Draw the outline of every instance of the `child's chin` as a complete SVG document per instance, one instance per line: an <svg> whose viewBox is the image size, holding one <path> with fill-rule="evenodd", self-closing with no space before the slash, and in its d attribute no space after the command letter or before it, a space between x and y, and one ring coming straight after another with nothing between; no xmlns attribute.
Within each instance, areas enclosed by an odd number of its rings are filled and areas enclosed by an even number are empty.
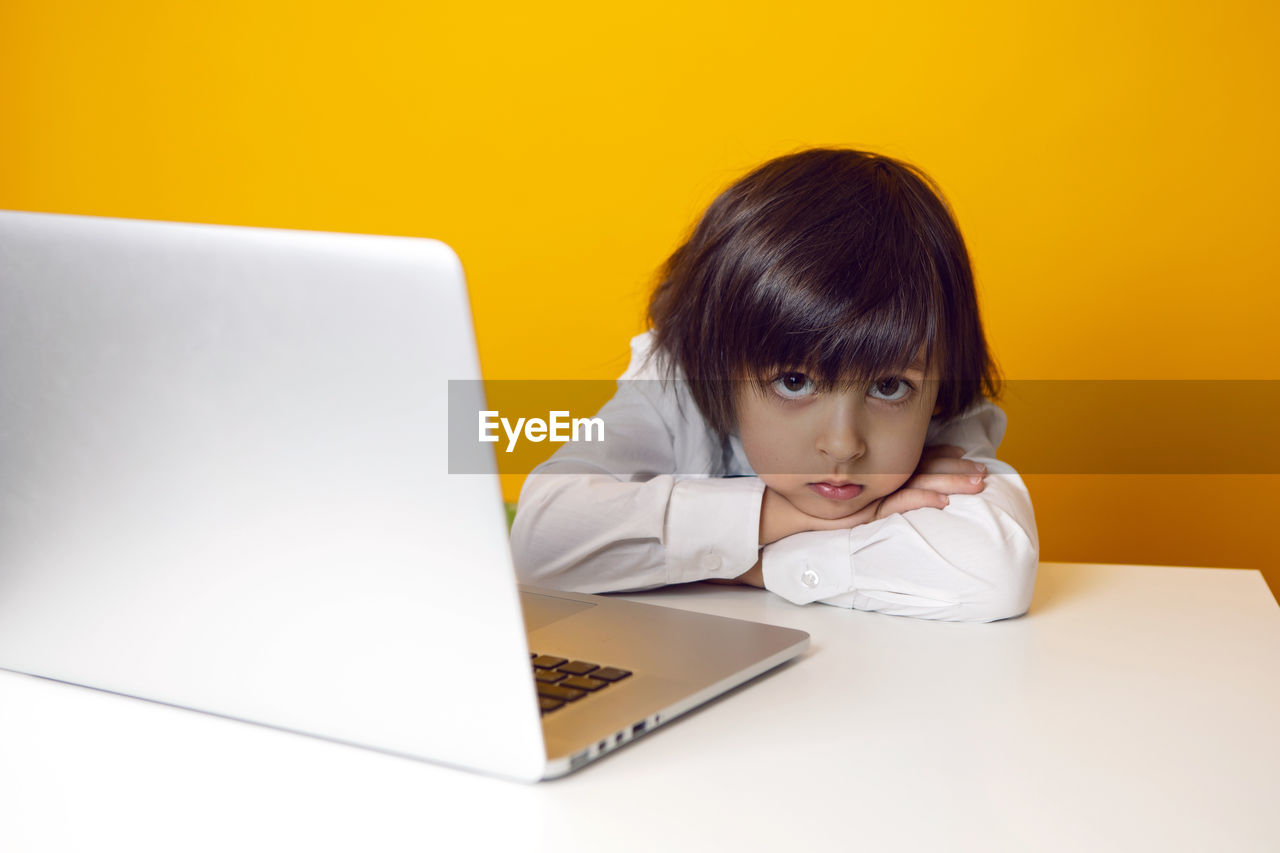
<svg viewBox="0 0 1280 853"><path fill-rule="evenodd" d="M866 501L857 499L843 502L826 501L819 498L812 498L800 506L809 515L826 520L836 520L853 515L865 506Z"/></svg>

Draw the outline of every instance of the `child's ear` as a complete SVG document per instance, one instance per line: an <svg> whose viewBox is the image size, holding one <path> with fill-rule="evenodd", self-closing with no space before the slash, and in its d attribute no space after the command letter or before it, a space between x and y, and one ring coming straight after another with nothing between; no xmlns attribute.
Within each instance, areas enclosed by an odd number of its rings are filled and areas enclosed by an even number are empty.
<svg viewBox="0 0 1280 853"><path fill-rule="evenodd" d="M934 417L938 416L942 410L941 404L936 404L933 410L932 415Z"/></svg>

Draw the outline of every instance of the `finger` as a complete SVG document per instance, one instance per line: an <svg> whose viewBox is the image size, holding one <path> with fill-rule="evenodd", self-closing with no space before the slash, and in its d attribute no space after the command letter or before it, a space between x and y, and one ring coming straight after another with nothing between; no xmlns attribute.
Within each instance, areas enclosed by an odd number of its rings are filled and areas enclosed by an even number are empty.
<svg viewBox="0 0 1280 853"><path fill-rule="evenodd" d="M900 489L900 490L883 499L877 512L877 518L883 518L896 513L903 513L922 508L945 508L949 502L946 495L931 490L919 488Z"/></svg>
<svg viewBox="0 0 1280 853"><path fill-rule="evenodd" d="M946 444L944 445L931 445L925 446L923 453L923 458L952 457L962 457L965 451L961 446Z"/></svg>
<svg viewBox="0 0 1280 853"><path fill-rule="evenodd" d="M907 485L912 489L924 489L946 494L976 494L982 492L986 486L986 480L984 476L966 472L959 474L937 474L929 473L917 475L909 480Z"/></svg>

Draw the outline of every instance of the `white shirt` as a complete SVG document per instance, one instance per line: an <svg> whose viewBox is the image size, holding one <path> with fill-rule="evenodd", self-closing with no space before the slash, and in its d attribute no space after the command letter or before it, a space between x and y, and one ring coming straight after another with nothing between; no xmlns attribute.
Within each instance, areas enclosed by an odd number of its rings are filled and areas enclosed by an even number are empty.
<svg viewBox="0 0 1280 853"><path fill-rule="evenodd" d="M596 414L605 424L604 442L569 442L529 475L522 490L510 541L521 582L579 592L635 590L713 578L735 578L751 568L761 556L765 588L796 604L819 602L855 609L944 620L989 621L1023 614L1029 605L1038 559L1038 538L1029 494L1017 472L994 456L1007 426L1004 412L985 399L945 425L931 423L925 443L962 446L966 458L985 463L989 472L984 490L976 495L954 494L945 509L924 508L894 515L845 530L804 532L759 548L759 525L764 483L755 477L735 436L726 450L696 408L685 383L659 373L658 360L646 364L652 337L644 333L631 341L632 363L618 383L618 393Z"/></svg>

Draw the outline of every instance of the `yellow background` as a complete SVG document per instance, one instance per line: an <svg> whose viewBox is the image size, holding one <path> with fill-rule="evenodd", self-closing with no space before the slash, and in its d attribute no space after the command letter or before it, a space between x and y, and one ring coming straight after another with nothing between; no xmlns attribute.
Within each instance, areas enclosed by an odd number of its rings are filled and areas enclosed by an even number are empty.
<svg viewBox="0 0 1280 853"><path fill-rule="evenodd" d="M652 273L719 189L762 159L817 143L868 147L914 161L934 176L949 197L970 245L990 340L1006 377L1014 379L1280 379L1276 342L1280 169L1277 163L1277 6L1266 3L858 3L438 4L418 2L159 2L4 0L0 5L0 208L427 236L451 242L468 268L485 375L497 378L613 378L625 367L628 337L639 331ZM1046 559L1262 568L1280 590L1279 476L1029 476ZM1276 441L1275 429L1259 429L1258 442Z"/></svg>

